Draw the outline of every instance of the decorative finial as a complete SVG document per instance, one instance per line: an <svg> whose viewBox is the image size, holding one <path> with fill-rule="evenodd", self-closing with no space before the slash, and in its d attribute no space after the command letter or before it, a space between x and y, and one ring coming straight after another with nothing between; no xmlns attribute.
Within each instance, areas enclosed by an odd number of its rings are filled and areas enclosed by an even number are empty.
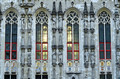
<svg viewBox="0 0 120 79"><path fill-rule="evenodd" d="M63 15L62 6L61 2L59 2L59 8L58 15Z"/></svg>
<svg viewBox="0 0 120 79"><path fill-rule="evenodd" d="M12 8L14 3L12 2L11 2L11 6Z"/></svg>
<svg viewBox="0 0 120 79"><path fill-rule="evenodd" d="M2 15L1 6L0 7L0 15Z"/></svg>
<svg viewBox="0 0 120 79"><path fill-rule="evenodd" d="M87 4L85 1L84 5L84 9L83 13L84 15L88 15Z"/></svg>
<svg viewBox="0 0 120 79"><path fill-rule="evenodd" d="M53 2L53 6L52 15L56 15L56 9L55 2Z"/></svg>
<svg viewBox="0 0 120 79"><path fill-rule="evenodd" d="M74 4L74 3L75 2L71 2L72 8Z"/></svg>
<svg viewBox="0 0 120 79"><path fill-rule="evenodd" d="M103 6L105 7L105 2L103 2Z"/></svg>
<svg viewBox="0 0 120 79"><path fill-rule="evenodd" d="M95 15L93 8L93 3L91 1L90 11L90 15L93 16Z"/></svg>
<svg viewBox="0 0 120 79"><path fill-rule="evenodd" d="M43 7L43 2L39 3L41 4L41 7Z"/></svg>

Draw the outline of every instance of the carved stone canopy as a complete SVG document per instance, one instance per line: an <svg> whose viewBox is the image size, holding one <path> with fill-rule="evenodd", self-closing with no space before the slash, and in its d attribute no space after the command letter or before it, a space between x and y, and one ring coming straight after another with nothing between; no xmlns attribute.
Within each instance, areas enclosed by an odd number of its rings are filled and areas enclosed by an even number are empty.
<svg viewBox="0 0 120 79"><path fill-rule="evenodd" d="M60 1L59 3L59 8L58 15L64 15L63 11L62 10L62 5Z"/></svg>
<svg viewBox="0 0 120 79"><path fill-rule="evenodd" d="M84 63L85 68L88 68L89 67L89 63L87 62Z"/></svg>
<svg viewBox="0 0 120 79"><path fill-rule="evenodd" d="M56 14L56 9L55 2L53 2L53 8L51 16L52 15L56 15L57 13Z"/></svg>
<svg viewBox="0 0 120 79"><path fill-rule="evenodd" d="M58 28L59 33L62 33L63 29L64 28Z"/></svg>
<svg viewBox="0 0 120 79"><path fill-rule="evenodd" d="M58 48L57 47L56 45L52 45L52 48L53 50Z"/></svg>
<svg viewBox="0 0 120 79"><path fill-rule="evenodd" d="M114 14L115 16L115 18L119 18L119 14L118 9L116 9Z"/></svg>

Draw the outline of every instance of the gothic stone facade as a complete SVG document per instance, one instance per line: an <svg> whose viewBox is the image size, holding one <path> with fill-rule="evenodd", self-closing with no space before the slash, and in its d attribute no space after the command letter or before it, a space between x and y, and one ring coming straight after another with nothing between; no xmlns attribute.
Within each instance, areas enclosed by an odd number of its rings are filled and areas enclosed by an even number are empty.
<svg viewBox="0 0 120 79"><path fill-rule="evenodd" d="M119 34L120 26L120 0L0 0L0 79L120 79L120 32Z"/></svg>

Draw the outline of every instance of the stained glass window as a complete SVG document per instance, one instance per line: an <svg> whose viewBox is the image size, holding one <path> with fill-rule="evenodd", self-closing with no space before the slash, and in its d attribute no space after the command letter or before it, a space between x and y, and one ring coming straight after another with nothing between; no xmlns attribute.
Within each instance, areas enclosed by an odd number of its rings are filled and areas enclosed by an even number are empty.
<svg viewBox="0 0 120 79"><path fill-rule="evenodd" d="M40 59L47 60L48 58L48 17L46 13L42 11L38 13L36 17L36 60L42 60Z"/></svg>
<svg viewBox="0 0 120 79"><path fill-rule="evenodd" d="M7 60L11 60L9 59L13 60L16 60L17 58L17 16L15 12L11 11L6 15L6 19L5 32L5 59Z"/></svg>
<svg viewBox="0 0 120 79"><path fill-rule="evenodd" d="M67 16L67 60L79 60L79 19L77 18L79 18L77 13L73 11L71 11Z"/></svg>
<svg viewBox="0 0 120 79"><path fill-rule="evenodd" d="M110 24L110 15L106 12L104 11L100 13L98 17L99 17L98 21L99 19L99 54L100 52L99 57L101 59L111 59L111 37Z"/></svg>

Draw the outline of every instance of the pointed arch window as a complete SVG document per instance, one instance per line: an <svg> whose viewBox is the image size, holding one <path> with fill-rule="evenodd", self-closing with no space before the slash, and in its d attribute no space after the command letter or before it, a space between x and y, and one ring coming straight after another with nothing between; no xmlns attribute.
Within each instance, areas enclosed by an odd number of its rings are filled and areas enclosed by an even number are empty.
<svg viewBox="0 0 120 79"><path fill-rule="evenodd" d="M79 19L77 18L79 18L77 13L73 11L71 11L67 16L67 60L79 60Z"/></svg>
<svg viewBox="0 0 120 79"><path fill-rule="evenodd" d="M17 22L18 24L17 18L17 14L15 12L11 11L6 15L6 19L5 23L6 21L5 30L5 60L11 60L9 59L13 60L16 60L17 58Z"/></svg>
<svg viewBox="0 0 120 79"><path fill-rule="evenodd" d="M48 58L48 17L46 13L42 11L38 13L36 17L36 60L42 60L40 59L44 60L47 60Z"/></svg>
<svg viewBox="0 0 120 79"><path fill-rule="evenodd" d="M99 56L100 60L109 59L111 59L111 37L110 24L110 15L106 12L104 11L100 13L98 17L99 17L98 21L99 19Z"/></svg>

